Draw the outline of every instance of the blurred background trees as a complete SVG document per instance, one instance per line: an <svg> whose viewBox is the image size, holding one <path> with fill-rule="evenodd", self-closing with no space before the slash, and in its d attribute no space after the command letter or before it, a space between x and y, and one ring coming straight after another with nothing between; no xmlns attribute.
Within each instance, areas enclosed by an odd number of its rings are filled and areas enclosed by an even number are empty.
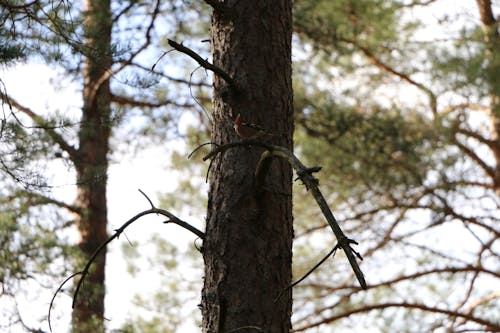
<svg viewBox="0 0 500 333"><path fill-rule="evenodd" d="M484 20L478 13L498 10L492 3L467 1L453 2L438 1L416 2L358 1L315 2L297 1L295 9L295 27L304 57L299 63L295 78L297 142L300 151L313 164L324 165L320 183L332 193L330 199L349 235L356 235L365 256L363 268L372 287L366 293L359 291L342 262L331 263L297 289L295 295L296 312L295 329L301 331L328 323L334 327L379 327L379 331L443 332L498 329L498 320L491 311L498 305L498 205L497 150L500 146L498 139L498 22ZM322 237L324 223L310 221L296 231L300 252L311 253L307 238ZM296 219L299 223L310 205L305 198L297 209Z"/></svg>
<svg viewBox="0 0 500 333"><path fill-rule="evenodd" d="M183 33L176 11L182 6L183 20L196 11L195 7L189 9L180 2L167 4L131 1L127 3L89 0L84 2L42 1L24 2L3 0L1 14L4 19L1 32L7 42L2 49L2 62L8 64L20 59L35 63L41 61L54 69L54 86L72 83L78 87L77 103L66 97L65 103L78 104L72 109L57 110L51 103L45 107L29 108L29 97L21 101L11 95L8 86L4 84L1 94L3 105L2 134L2 168L6 187L0 203L4 206L3 248L6 253L2 283L7 304L7 316L28 330L37 330L25 323L16 303L19 292L28 289L25 284L40 283L43 278L50 279L40 287L53 288L62 277L72 271L79 271L84 263L107 238L107 187L109 166L113 156L118 160L124 158L124 152L142 145L141 140L147 132L147 140L165 141L169 127L176 127L182 112L193 105L175 91L177 85L187 86L188 81L183 75L178 79L165 73L165 65L160 64L153 69L153 61L161 56L161 45L164 34L176 36ZM104 332L105 267L106 252L99 256L82 289L82 301L76 303L72 313L72 332ZM160 13L170 20L168 27L158 23ZM57 168L61 168L69 176L58 179ZM205 84L195 81L189 83L192 90ZM149 56L149 65L136 59ZM54 189L65 187L66 192L57 194ZM142 122L141 126L131 125L131 121ZM110 148L118 154L111 155ZM185 88L185 96L191 95ZM149 126L153 121L158 126ZM127 132L116 135L121 130Z"/></svg>
<svg viewBox="0 0 500 333"><path fill-rule="evenodd" d="M294 39L295 151L310 165L321 165L320 184L347 235L357 240L365 261L361 265L367 279L368 291L360 290L341 251L295 288L293 325L296 331L321 331L420 332L499 331L499 258L500 116L499 3L494 1L432 1L299 0L294 2ZM134 158L134 154L179 138L189 144L173 154L173 164L183 168L177 175L181 185L163 196L162 208L172 207L203 219L205 204L199 190L207 166L183 158L192 147L207 140L207 118L199 103L209 111L210 78L183 55L170 52L151 68L167 48L164 38L181 40L207 58L209 53L207 45L209 10L201 1L154 2L131 1L110 3L112 24L109 121L112 126L110 165ZM21 108L28 100L9 98L9 85L2 78L3 114L0 135L2 182L0 217L2 309L3 316L15 319L5 324L12 329L28 316L40 317L36 328L45 326L44 313L18 313L16 303L22 295L47 288L51 291L73 269L74 217L75 180L61 192L59 186L75 175L70 156L49 133L57 133L72 146L77 144L82 102L75 108L32 110L43 118L44 126ZM72 82L83 90L83 63L92 58L82 33L83 8L67 2L25 3L2 0L0 36L6 41L0 49L1 64L46 62L57 74L54 84ZM137 309L124 327L130 332L179 331L179 316L174 305L188 302L194 305L188 316L195 322L200 318L196 310L202 279L191 281L183 272L199 273L200 259L187 260L195 251L191 243L180 249L170 245L169 235L157 239L158 249L147 253L133 238L134 248L124 243L125 255L136 278L156 269L162 282L156 296L137 298ZM294 189L295 240L294 251L294 278L298 278L335 244L325 222L302 186L297 183ZM50 171L56 168L70 174L62 183L55 183ZM192 129L182 132L181 119L189 119ZM147 269L138 269L145 257L151 262ZM181 194L188 187L193 196Z"/></svg>

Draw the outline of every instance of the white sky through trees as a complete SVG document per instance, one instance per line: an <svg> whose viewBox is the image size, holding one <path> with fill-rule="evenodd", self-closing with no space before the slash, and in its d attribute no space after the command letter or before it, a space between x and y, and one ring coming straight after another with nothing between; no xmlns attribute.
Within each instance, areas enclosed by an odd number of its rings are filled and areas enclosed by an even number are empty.
<svg viewBox="0 0 500 333"><path fill-rule="evenodd" d="M169 152L176 148L182 150L185 145L181 139L176 139L161 146L149 147L140 151L136 155L118 156L111 160L109 171L108 200L108 216L110 233L135 214L149 208L149 204L137 190L142 189L152 200L154 204L158 204L157 194L175 191L179 174L169 169ZM159 279L145 269L134 278L128 276L121 246L128 240L135 242L146 243L152 234L165 234L166 242L173 242L182 247L192 246L193 237L184 230L172 225L163 225L161 217L147 216L134 223L117 241L112 243L108 254L106 276L107 291L106 300L106 317L110 320L107 328L119 328L129 313L134 311L131 300L135 293L152 294L158 286ZM81 104L81 87L64 79L48 66L38 63L25 65L19 64L15 66L0 70L0 75L8 93L22 104L42 114L55 111L66 114L73 114L78 117ZM471 0L443 0L435 2L432 6L415 10L414 15L428 17L429 27L419 32L418 37L424 41L449 36L449 31L441 32L437 29L441 27L438 22L443 17L442 13L452 16L457 13L470 12L469 16L461 16L465 20L457 23L457 29L468 24L477 24L478 20L476 2ZM62 161L55 159L46 173L54 187L50 191L56 197L72 202L75 195L74 175ZM44 293L40 299L31 300L28 290L27 296L20 296L21 314L28 325L39 327L38 317L45 315L48 309L48 304L52 296L50 292ZM463 244L470 244L470 234L460 233L452 226L442 226L432 241L465 254L470 250ZM69 298L60 294L55 301L56 314L64 314L63 319L53 318L54 332L64 332L68 330L71 313ZM189 216L189 211L175 212L179 217L192 223L201 229L204 216ZM377 277L366 276L370 283L376 282ZM196 311L196 302L185 305ZM187 117L180 127L191 124ZM398 92L388 92L388 99L394 94L402 95ZM397 270L399 267L384 267L388 270ZM141 253L141 257L147 258L148 253ZM42 328L49 330L45 321ZM120 138L114 138L113 142L119 142ZM411 93L405 97L410 100ZM203 262L200 255L200 267ZM58 286L54 285L52 292Z"/></svg>

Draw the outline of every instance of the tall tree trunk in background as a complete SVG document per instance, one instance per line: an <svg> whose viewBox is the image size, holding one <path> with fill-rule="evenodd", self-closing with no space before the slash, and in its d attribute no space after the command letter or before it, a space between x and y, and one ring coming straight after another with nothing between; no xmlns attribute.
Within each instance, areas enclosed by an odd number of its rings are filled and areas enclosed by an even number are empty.
<svg viewBox="0 0 500 333"><path fill-rule="evenodd" d="M202 299L203 332L227 332L238 328L266 332L290 332L291 291L287 290L275 303L278 294L291 282L292 239L293 235L291 194L292 172L286 161L274 160L268 174L264 192L257 193L254 184L254 174L256 165L262 150L256 147L242 147L228 150L221 156L216 157L211 169L206 235L203 248L205 267L205 277ZM240 88L237 92L231 89L225 81L215 75L214 82L214 101L212 141L221 144L238 140L232 127L235 116L239 113L245 121L257 123L278 135L270 138L272 142L292 149L293 119L291 65L292 2L288 0L258 0L250 1L223 2L230 7L223 13L214 10L211 28L211 41L213 62L235 79Z"/></svg>
<svg viewBox="0 0 500 333"><path fill-rule="evenodd" d="M496 165L493 173L494 177L493 181L497 195L500 196L500 79L500 39L498 22L495 18L493 13L491 0L477 0L477 3L481 21L485 46L487 62L486 73L489 90L490 115L492 131L492 137L494 144L492 148L496 161Z"/></svg>
<svg viewBox="0 0 500 333"><path fill-rule="evenodd" d="M109 81L104 78L112 64L111 49L111 29L112 25L109 0L85 0L84 5L85 55L83 73L84 84L83 93L83 106L79 137L78 159L75 163L78 188L77 192L76 205L81 211L76 221L80 236L79 247L83 254L84 259L88 259L93 252L107 239L107 203L106 198L109 140L111 126L110 121L110 105L111 101ZM72 314L72 328L74 333L94 332L104 332L103 321L104 317L105 275L105 263L106 253L104 252L97 259L90 273L86 279ZM81 269L81 261L76 268Z"/></svg>

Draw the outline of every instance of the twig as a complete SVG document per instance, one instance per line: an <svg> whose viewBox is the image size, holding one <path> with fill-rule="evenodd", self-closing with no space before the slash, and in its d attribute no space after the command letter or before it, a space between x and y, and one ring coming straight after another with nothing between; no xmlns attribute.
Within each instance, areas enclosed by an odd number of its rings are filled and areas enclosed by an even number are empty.
<svg viewBox="0 0 500 333"><path fill-rule="evenodd" d="M229 149L237 147L255 146L259 146L268 150L273 150L273 147L277 147L272 145L261 141L252 139L247 140L231 142L227 144L221 145L217 145L217 147L211 151L205 156L204 156L202 160L205 161L211 159L220 153L222 153Z"/></svg>
<svg viewBox="0 0 500 333"><path fill-rule="evenodd" d="M128 221L118 229L116 229L114 234L105 242L99 246L87 262L82 272L81 271L82 276L78 283L74 293L72 308L75 306L78 293L82 285L84 280L88 273L91 265L103 249L112 241L116 238L131 224L141 217L150 214L157 214L167 216L170 220L163 222L166 223L171 222L180 226L190 231L202 239L204 239L204 233L198 229L191 225L179 219L175 216L169 212L165 210L156 208L152 208L136 215Z"/></svg>
<svg viewBox="0 0 500 333"><path fill-rule="evenodd" d="M170 51L165 51L156 61L152 66L150 70L153 72L156 66L162 58L168 54L169 53L173 51L174 50L168 50Z"/></svg>
<svg viewBox="0 0 500 333"><path fill-rule="evenodd" d="M77 275L82 274L82 272L76 272L71 275L62 282L55 292L51 300L49 305L48 316L48 324L50 332L52 332L51 319L51 312L55 298L57 295L62 289L65 284L70 280Z"/></svg>
<svg viewBox="0 0 500 333"><path fill-rule="evenodd" d="M334 256L336 252L339 247L339 244L337 243L328 254L324 256L324 257L299 279L292 283L281 291L274 301L275 304L279 299L280 299L284 292L294 287L304 280L305 279L320 266L331 256L333 255Z"/></svg>
<svg viewBox="0 0 500 333"><path fill-rule="evenodd" d="M168 39L168 44L176 50L189 56L199 63L202 67L213 72L220 77L225 80L234 91L238 91L238 87L236 83L232 77L221 68L212 64L203 58L198 54L194 51L189 48L170 39Z"/></svg>
<svg viewBox="0 0 500 333"><path fill-rule="evenodd" d="M207 145L214 145L218 147L219 145L213 142L208 142L204 143L195 148L188 156L188 159L190 159L195 153L196 152L200 149ZM204 160L205 162L205 159Z"/></svg>
<svg viewBox="0 0 500 333"><path fill-rule="evenodd" d="M214 145L218 147L221 146L213 142L207 142L202 144L197 147L188 155L188 159L190 159L194 154L197 151L203 147L207 145ZM208 182L208 179L211 168L214 160L212 158L207 169L206 178L205 176L205 181ZM206 161L206 155L203 159L203 161Z"/></svg>
<svg viewBox="0 0 500 333"><path fill-rule="evenodd" d="M4 92L0 91L0 99L8 105L11 110L11 114L20 125L25 128L38 128L43 129L60 148L68 153L70 157L74 162L78 157L78 150L72 145L61 135L55 131L58 128L64 127L62 126L55 126L51 124L31 109L22 105L16 100ZM27 115L37 125L33 126L27 126L23 124L12 110L12 107Z"/></svg>
<svg viewBox="0 0 500 333"><path fill-rule="evenodd" d="M140 189L137 190L144 196L151 206L151 208L153 208L154 210L155 206L154 205L148 196Z"/></svg>
<svg viewBox="0 0 500 333"><path fill-rule="evenodd" d="M208 111L206 109L194 95L192 90L192 86L191 84L194 73L200 68L202 68L201 64L200 66L195 69L191 72L188 86L189 88L190 95L194 100L201 108L202 110L205 114L209 122L209 124L212 124L213 122L212 117Z"/></svg>

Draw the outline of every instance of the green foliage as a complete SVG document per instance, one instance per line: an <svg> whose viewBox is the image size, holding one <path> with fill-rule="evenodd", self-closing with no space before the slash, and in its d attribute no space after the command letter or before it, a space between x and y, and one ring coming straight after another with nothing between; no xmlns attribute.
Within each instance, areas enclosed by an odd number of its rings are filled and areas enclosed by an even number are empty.
<svg viewBox="0 0 500 333"><path fill-rule="evenodd" d="M357 44L382 54L390 51L392 44L401 39L402 29L411 29L411 25L400 24L399 19L401 12L400 6L397 2L380 0L374 1L367 0L355 1L349 0L335 1L322 0L318 1L299 1L294 4L294 29L305 43L311 43L317 50L324 50L327 57L334 56L337 61L342 62L346 65L353 65L351 57L357 50L352 44Z"/></svg>
<svg viewBox="0 0 500 333"><path fill-rule="evenodd" d="M4 291L15 294L22 283L29 281L34 281L42 284L49 279L60 279L67 273L71 266L67 259L74 257L74 250L61 234L60 230L67 216L59 215L60 223L47 223L46 216L51 209L37 209L36 199L26 192L20 192L12 196L0 196L0 244L2 248L0 259L0 276Z"/></svg>
<svg viewBox="0 0 500 333"><path fill-rule="evenodd" d="M448 43L441 48L429 52L433 66L432 74L434 79L441 83L443 91L453 91L468 96L476 95L484 98L489 90L486 73L487 59L485 55L485 49L477 29L474 31L463 31L461 37L452 44Z"/></svg>
<svg viewBox="0 0 500 333"><path fill-rule="evenodd" d="M5 65L10 64L17 60L19 60L25 57L26 55L25 51L23 50L22 46L11 41L7 41L7 43L5 44L0 45L0 65Z"/></svg>
<svg viewBox="0 0 500 333"><path fill-rule="evenodd" d="M328 181L334 181L337 185L336 192L351 192L352 188L369 183L375 190L382 191L390 188L394 189L398 187L404 190L410 187L422 184L428 170L433 167L431 154L436 136L433 130L433 123L417 114L406 116L399 113L395 110L390 110L374 107L370 110L364 110L339 105L327 99L324 104L316 104L298 117L302 128L297 134L297 140L305 157L313 164L321 164L327 166L329 174L335 177ZM315 103L322 102L314 98ZM323 150L329 146L327 153Z"/></svg>
<svg viewBox="0 0 500 333"><path fill-rule="evenodd" d="M27 55L26 49L20 42L16 40L16 33L12 26L8 23L12 23L11 18L17 16L14 12L7 7L1 6L0 9L0 22L2 22L2 25L0 25L0 65L4 66L9 65L19 60L24 59Z"/></svg>

